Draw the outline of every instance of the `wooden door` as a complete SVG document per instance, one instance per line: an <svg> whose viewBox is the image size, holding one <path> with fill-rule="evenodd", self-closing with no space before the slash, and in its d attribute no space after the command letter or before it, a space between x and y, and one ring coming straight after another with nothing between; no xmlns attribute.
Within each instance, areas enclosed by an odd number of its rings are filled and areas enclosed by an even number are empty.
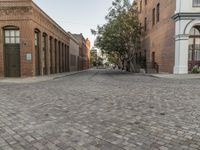
<svg viewBox="0 0 200 150"><path fill-rule="evenodd" d="M20 77L20 48L19 44L6 44L4 45L5 59L5 76L8 77Z"/></svg>
<svg viewBox="0 0 200 150"><path fill-rule="evenodd" d="M155 68L155 52L152 52L152 67Z"/></svg>

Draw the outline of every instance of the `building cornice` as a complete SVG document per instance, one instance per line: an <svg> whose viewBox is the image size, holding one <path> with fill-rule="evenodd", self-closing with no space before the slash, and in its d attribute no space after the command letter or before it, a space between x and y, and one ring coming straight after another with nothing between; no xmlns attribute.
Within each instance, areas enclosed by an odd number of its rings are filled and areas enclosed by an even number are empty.
<svg viewBox="0 0 200 150"><path fill-rule="evenodd" d="M68 32L68 33L70 36L70 40L74 41L75 43L79 45L79 41L71 34L73 33Z"/></svg>
<svg viewBox="0 0 200 150"><path fill-rule="evenodd" d="M200 19L200 13L195 13L197 12L193 13L194 12L187 13L183 12L185 13L179 12L181 13L175 13L171 18L175 20L187 20L196 19Z"/></svg>
<svg viewBox="0 0 200 150"><path fill-rule="evenodd" d="M42 10L37 4L32 1L32 5L33 9L34 9L44 16L44 18L45 18L49 21L58 29L63 33L70 38L70 36L68 32L66 31L56 22L48 15L47 14L47 13Z"/></svg>

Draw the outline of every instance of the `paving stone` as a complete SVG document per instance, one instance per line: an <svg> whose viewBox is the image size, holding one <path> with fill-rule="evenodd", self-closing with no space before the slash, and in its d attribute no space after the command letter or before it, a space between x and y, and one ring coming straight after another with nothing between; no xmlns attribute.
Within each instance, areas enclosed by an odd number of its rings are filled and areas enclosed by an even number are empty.
<svg viewBox="0 0 200 150"><path fill-rule="evenodd" d="M88 70L88 71L54 80L50 80L42 82L28 83L8 83L0 82L0 150L18 149L23 150L114 150L196 150L200 149L200 132L199 125L200 103L199 99L200 95L200 79L173 79L157 78L118 71L108 70Z"/></svg>

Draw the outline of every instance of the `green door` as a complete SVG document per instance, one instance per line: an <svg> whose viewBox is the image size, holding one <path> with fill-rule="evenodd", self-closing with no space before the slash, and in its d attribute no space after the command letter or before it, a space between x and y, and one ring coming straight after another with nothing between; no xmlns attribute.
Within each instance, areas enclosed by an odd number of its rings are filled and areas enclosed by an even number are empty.
<svg viewBox="0 0 200 150"><path fill-rule="evenodd" d="M5 76L8 77L20 77L20 48L19 44L7 44L4 46L5 56Z"/></svg>
<svg viewBox="0 0 200 150"><path fill-rule="evenodd" d="M4 62L5 66L4 67L5 73L5 77L20 77L20 33L18 29L13 29L13 27L9 27L5 29L4 30Z"/></svg>

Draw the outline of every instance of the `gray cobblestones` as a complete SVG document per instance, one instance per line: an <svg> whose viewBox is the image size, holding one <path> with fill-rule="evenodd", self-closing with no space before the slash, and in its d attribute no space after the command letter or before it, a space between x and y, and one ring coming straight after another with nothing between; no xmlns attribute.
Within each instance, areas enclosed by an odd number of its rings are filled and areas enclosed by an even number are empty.
<svg viewBox="0 0 200 150"><path fill-rule="evenodd" d="M15 84L9 83L0 83L0 150L200 150L200 120L199 116L200 112L200 79L194 79L180 80L156 78L125 73L119 71L101 70L89 70L89 71L44 82Z"/></svg>

